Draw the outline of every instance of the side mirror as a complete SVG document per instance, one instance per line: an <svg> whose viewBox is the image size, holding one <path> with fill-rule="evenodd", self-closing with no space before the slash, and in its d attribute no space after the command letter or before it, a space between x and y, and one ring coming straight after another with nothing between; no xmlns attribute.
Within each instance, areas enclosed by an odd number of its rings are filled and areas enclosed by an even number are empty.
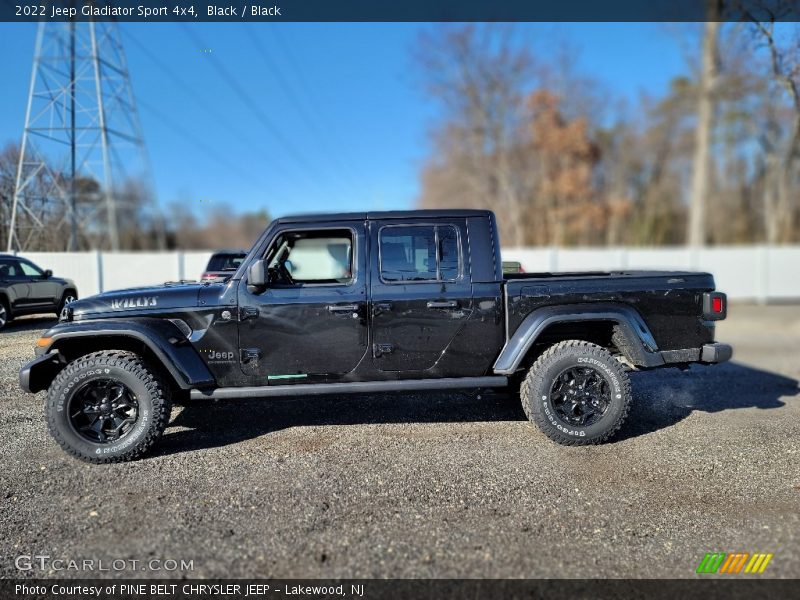
<svg viewBox="0 0 800 600"><path fill-rule="evenodd" d="M265 260L258 260L248 267L247 274L247 282L249 286L258 287L263 287L267 284Z"/></svg>
<svg viewBox="0 0 800 600"><path fill-rule="evenodd" d="M44 271L43 276L44 279L49 279L53 274L52 270L48 269Z"/></svg>

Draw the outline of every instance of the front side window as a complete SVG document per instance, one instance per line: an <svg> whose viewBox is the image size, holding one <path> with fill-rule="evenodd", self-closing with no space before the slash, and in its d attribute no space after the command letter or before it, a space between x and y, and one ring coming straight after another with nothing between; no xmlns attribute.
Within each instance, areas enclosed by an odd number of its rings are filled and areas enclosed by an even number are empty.
<svg viewBox="0 0 800 600"><path fill-rule="evenodd" d="M452 226L393 226L383 228L380 233L380 264L381 278L387 282L408 282L453 281L458 278L460 271L460 259L457 230Z"/></svg>
<svg viewBox="0 0 800 600"><path fill-rule="evenodd" d="M351 230L321 230L319 231L303 231L285 232L280 234L267 253L266 259L271 285L298 285L347 284L353 281L353 238Z"/></svg>
<svg viewBox="0 0 800 600"><path fill-rule="evenodd" d="M36 277L40 277L43 275L43 271L31 263L24 261L18 261L22 272L25 276Z"/></svg>

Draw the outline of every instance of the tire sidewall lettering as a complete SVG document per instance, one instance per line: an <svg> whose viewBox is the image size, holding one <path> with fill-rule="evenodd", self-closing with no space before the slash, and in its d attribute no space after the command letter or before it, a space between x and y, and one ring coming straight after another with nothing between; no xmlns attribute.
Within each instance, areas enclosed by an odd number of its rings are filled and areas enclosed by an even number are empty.
<svg viewBox="0 0 800 600"><path fill-rule="evenodd" d="M538 405L536 412L540 415L538 422L540 427L546 423L547 428L561 436L577 440L598 438L606 430L617 422L621 411L628 400L626 396L627 376L621 368L615 369L616 365L609 362L616 360L612 357L597 356L566 346L564 350L539 366L540 372L534 377L530 390L531 406ZM566 369L578 366L592 368L606 381L611 392L610 402L607 411L597 422L585 427L575 426L563 421L557 416L550 394L552 384L557 376Z"/></svg>
<svg viewBox="0 0 800 600"><path fill-rule="evenodd" d="M117 364L104 363L102 356L100 362L77 360L67 367L68 371L65 378L54 382L57 387L49 392L50 422L58 433L58 440L65 448L98 462L105 462L103 458L112 459L132 453L150 438L152 429L160 421L158 408L165 400L158 392L160 388L146 370L142 371L142 363L116 361ZM107 445L94 443L79 436L74 430L69 418L68 407L73 396L82 385L101 378L119 381L129 388L138 401L138 415L133 429L119 441ZM154 391L153 382L158 386ZM113 355L110 361L114 361Z"/></svg>
<svg viewBox="0 0 800 600"><path fill-rule="evenodd" d="M604 362L592 357L578 357L577 362L579 364L584 364L593 367L601 369L600 373L606 375L606 379L611 385L613 389L613 395L617 398L621 397L622 389L619 379L610 367Z"/></svg>

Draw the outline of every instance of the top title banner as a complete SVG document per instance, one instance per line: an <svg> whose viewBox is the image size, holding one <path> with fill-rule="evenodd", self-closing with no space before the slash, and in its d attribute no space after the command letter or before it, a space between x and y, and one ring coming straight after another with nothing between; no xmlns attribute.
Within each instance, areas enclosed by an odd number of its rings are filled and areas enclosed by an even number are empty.
<svg viewBox="0 0 800 600"><path fill-rule="evenodd" d="M211 0L116 0L111 2L71 0L0 0L0 21L115 21L199 22L203 21L346 22L493 22L624 21L703 21L709 18L722 21L758 20L797 21L800 14L800 0L722 0L719 12L709 12L709 0L573 0L569 2L555 2L551 0Z"/></svg>

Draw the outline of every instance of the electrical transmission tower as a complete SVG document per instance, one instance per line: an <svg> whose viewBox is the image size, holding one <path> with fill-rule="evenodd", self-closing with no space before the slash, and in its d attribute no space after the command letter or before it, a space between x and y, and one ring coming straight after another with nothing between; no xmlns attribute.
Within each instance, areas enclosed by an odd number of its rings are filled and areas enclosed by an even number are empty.
<svg viewBox="0 0 800 600"><path fill-rule="evenodd" d="M63 23L41 23L38 30L8 235L8 250L103 248L118 250L121 246L120 223L128 225L141 215L141 210L152 206L150 171L124 53L116 23L75 22Z"/></svg>

